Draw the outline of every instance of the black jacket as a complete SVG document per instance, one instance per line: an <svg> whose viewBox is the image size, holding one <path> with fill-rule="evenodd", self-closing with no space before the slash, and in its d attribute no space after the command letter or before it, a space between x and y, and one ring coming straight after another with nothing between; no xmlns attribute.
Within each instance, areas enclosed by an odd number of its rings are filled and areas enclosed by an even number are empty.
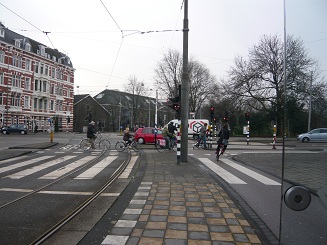
<svg viewBox="0 0 327 245"><path fill-rule="evenodd" d="M222 140L224 139L228 140L230 136L230 133L228 129L226 128L221 128L221 129L218 134L219 139L218 139L217 143L220 144L222 144Z"/></svg>
<svg viewBox="0 0 327 245"><path fill-rule="evenodd" d="M87 134L87 138L94 138L96 133L95 128L95 126L91 124L88 125Z"/></svg>

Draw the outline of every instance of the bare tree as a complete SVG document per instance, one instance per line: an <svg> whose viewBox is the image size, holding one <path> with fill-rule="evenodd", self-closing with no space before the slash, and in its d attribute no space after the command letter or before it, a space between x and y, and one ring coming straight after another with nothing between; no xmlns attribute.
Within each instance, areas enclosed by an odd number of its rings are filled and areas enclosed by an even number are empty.
<svg viewBox="0 0 327 245"><path fill-rule="evenodd" d="M270 36L264 35L260 40L259 44L249 50L249 58L247 60L239 56L235 58L235 63L228 73L228 82L225 88L226 93L233 97L238 104L243 103L243 108L250 108L257 110L265 111L275 116L279 133L283 114L284 98L284 72L283 68L284 62L284 43L276 36ZM303 42L299 39L295 39L291 36L287 37L287 93L288 97L292 96L298 100L303 100L307 92L308 84L307 79L311 69L315 67L317 63L311 58L307 54L303 46Z"/></svg>
<svg viewBox="0 0 327 245"><path fill-rule="evenodd" d="M208 98L216 93L218 89L218 85L216 79L204 65L197 61L192 58L190 58L188 65L188 69L190 81L189 86L190 86L189 103L189 110L193 112L197 113L203 104ZM157 83L158 89L161 93L166 95L168 99L168 97L173 97L177 95L178 89L178 85L181 84L182 77L183 57L178 51L174 50L169 50L167 54L165 54L162 60L157 63L157 67L155 70L155 79Z"/></svg>
<svg viewBox="0 0 327 245"><path fill-rule="evenodd" d="M132 96L130 103L131 109L131 119L130 123L132 128L136 122L137 123L140 116L140 106L143 101L140 96L147 96L149 95L149 91L147 91L144 85L143 81L138 81L137 77L135 75L131 75L128 79L127 85L126 83L125 86L125 91L131 94Z"/></svg>

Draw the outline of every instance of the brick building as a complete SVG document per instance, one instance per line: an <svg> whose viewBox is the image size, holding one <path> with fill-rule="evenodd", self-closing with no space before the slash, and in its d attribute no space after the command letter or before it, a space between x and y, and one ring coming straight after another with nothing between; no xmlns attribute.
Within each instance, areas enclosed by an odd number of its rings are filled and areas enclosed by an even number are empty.
<svg viewBox="0 0 327 245"><path fill-rule="evenodd" d="M29 130L33 130L37 124L39 131L44 131L50 126L50 121L54 122L56 131L65 131L68 129L72 130L73 120L74 76L74 69L69 57L55 49L51 49L43 44L14 32L10 30L0 23L0 114L1 122L4 126L16 123L23 123L28 125Z"/></svg>

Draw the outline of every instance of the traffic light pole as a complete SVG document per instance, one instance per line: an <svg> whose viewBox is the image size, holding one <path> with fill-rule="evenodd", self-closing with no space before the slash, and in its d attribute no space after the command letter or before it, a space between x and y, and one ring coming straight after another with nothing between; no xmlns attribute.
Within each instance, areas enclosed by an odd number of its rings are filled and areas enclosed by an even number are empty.
<svg viewBox="0 0 327 245"><path fill-rule="evenodd" d="M188 34L189 30L188 25L188 0L184 0L184 13L183 36L183 69L181 87L181 124L181 146L180 159L177 154L177 164L180 164L180 162L187 162L188 150L188 118L189 100L188 96L189 92L189 85L188 62Z"/></svg>

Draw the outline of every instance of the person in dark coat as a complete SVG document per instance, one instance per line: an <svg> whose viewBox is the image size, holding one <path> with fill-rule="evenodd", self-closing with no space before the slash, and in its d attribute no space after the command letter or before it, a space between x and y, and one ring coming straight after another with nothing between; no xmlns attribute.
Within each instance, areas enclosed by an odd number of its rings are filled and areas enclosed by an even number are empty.
<svg viewBox="0 0 327 245"><path fill-rule="evenodd" d="M219 152L221 145L225 145L222 147L224 147L224 151L226 150L227 146L227 144L223 144L223 141L224 139L228 141L230 134L229 130L228 129L228 124L226 123L224 123L223 127L221 129L218 134L219 139L218 139L217 143L218 145L216 150L216 154L219 153Z"/></svg>
<svg viewBox="0 0 327 245"><path fill-rule="evenodd" d="M90 140L92 150L93 149L95 149L94 140L95 142L96 137L95 122L93 121L91 121L88 126L87 133L87 138L91 139Z"/></svg>

